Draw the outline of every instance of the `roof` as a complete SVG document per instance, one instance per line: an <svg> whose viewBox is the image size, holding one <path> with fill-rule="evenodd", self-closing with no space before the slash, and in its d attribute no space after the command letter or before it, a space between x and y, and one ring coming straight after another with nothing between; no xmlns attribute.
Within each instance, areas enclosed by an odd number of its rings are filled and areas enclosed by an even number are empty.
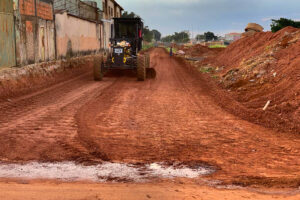
<svg viewBox="0 0 300 200"><path fill-rule="evenodd" d="M120 6L119 2L118 4L116 0L111 0L113 3L119 7L120 7L121 10L124 10L122 6Z"/></svg>

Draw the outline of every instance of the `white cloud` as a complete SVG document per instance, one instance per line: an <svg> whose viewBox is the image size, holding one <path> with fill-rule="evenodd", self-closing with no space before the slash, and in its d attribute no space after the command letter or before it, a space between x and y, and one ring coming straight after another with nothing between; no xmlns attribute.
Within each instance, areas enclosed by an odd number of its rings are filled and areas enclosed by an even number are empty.
<svg viewBox="0 0 300 200"><path fill-rule="evenodd" d="M266 21L270 21L270 20L275 18L273 17L265 17L267 18L262 18L261 21L266 22Z"/></svg>

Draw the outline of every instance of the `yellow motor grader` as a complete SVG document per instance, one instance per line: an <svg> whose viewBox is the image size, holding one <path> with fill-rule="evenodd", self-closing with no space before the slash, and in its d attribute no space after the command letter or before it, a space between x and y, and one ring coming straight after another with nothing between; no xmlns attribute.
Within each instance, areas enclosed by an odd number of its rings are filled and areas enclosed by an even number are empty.
<svg viewBox="0 0 300 200"><path fill-rule="evenodd" d="M113 33L113 38L110 39L111 47L111 51L108 57L105 61L102 59L95 65L94 70L94 79L97 81L101 81L106 71L111 70L122 70L127 69L135 70L137 75L137 80L142 81L146 79L147 75L147 71L152 74L156 74L155 73L154 69L150 70L150 58L149 54L145 53L139 53L142 49L143 37L143 21L139 18L114 18Z"/></svg>

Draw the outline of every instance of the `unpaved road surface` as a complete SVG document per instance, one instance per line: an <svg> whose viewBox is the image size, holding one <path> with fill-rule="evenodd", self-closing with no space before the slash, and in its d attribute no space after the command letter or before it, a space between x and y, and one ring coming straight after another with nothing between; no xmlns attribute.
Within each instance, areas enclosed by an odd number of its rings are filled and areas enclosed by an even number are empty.
<svg viewBox="0 0 300 200"><path fill-rule="evenodd" d="M151 53L151 64L157 71L157 79L149 79L144 82L137 82L134 76L106 77L103 82L93 82L91 73L86 73L38 92L30 94L0 103L0 161L7 163L18 162L22 163L31 161L48 162L73 161L88 164L99 163L104 161L130 163L177 162L183 163L193 168L204 164L216 169L216 172L205 178L209 180L220 180L227 184L236 184L241 186L298 188L300 184L300 136L296 135L274 132L240 119L228 113L216 105L216 97L208 96L207 91L211 88L203 87L203 81L190 71L181 63L172 58L162 49L153 49ZM0 188L12 186L0 184Z"/></svg>

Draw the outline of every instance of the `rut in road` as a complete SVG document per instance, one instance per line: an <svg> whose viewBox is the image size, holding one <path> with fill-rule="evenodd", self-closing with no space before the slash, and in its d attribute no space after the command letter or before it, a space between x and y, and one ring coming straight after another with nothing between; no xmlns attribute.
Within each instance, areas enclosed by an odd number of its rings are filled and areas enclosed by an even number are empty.
<svg viewBox="0 0 300 200"><path fill-rule="evenodd" d="M13 162L34 160L43 161L54 161L91 159L90 155L77 138L77 125L74 117L78 109L82 106L91 98L98 94L105 87L111 84L114 81L109 81L100 85L92 80L92 76L90 72L50 87L38 92L14 99L5 103L0 104L0 156L0 160L5 161L13 161Z"/></svg>
<svg viewBox="0 0 300 200"><path fill-rule="evenodd" d="M292 185L300 180L299 144L300 140L299 136L277 133L237 118L216 105L212 97L208 95L207 90L199 76L175 59L169 57L165 50L159 48L151 51L151 64L157 71L157 79L148 79L144 82L137 82L135 77L105 77L103 82L93 82L91 72L39 92L18 98L6 103L0 103L0 161L10 162L29 161L76 161L83 162L107 160L118 162L141 163L164 162L180 162L195 167L207 162L220 170L211 177L226 180L235 181L243 178L252 181L251 177L261 177L261 179L253 179L253 182L270 180L276 180L275 184L286 183Z"/></svg>
<svg viewBox="0 0 300 200"><path fill-rule="evenodd" d="M157 71L157 80L148 80L144 83L137 82L133 79L122 78L110 87L105 89L101 95L91 101L78 112L79 137L87 144L106 159L114 161L131 162L170 162L179 161L193 165L205 162L218 166L221 170L216 176L234 176L238 177L249 176L267 176L272 177L281 176L285 177L290 181L299 181L300 155L299 137L290 135L279 134L242 120L226 112L217 106L210 96L206 95L209 88L203 88L200 81L183 66L175 60L170 58L163 49L155 49L151 54L152 65Z"/></svg>

